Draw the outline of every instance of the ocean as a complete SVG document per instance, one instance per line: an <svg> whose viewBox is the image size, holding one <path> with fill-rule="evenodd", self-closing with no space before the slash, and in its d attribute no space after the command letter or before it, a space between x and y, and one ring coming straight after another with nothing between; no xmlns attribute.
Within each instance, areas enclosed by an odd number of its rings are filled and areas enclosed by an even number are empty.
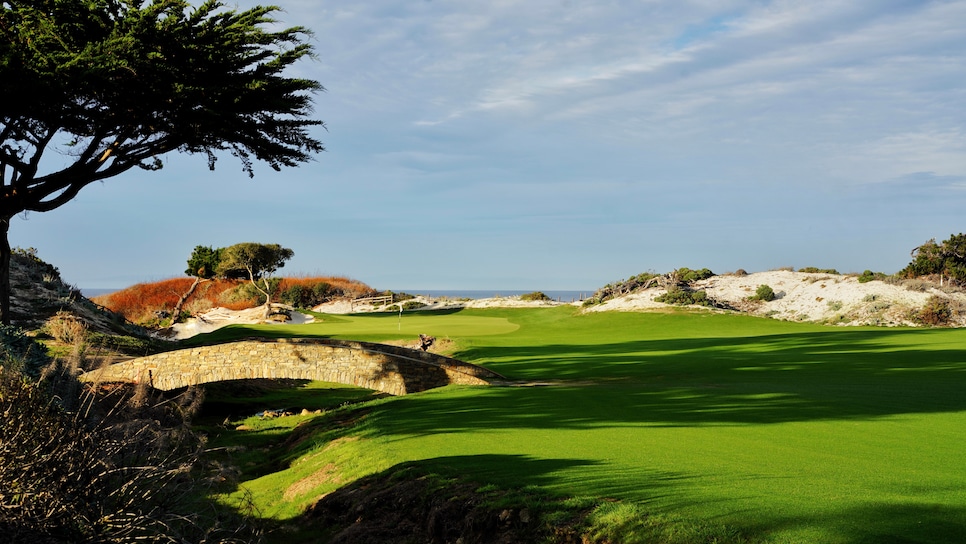
<svg viewBox="0 0 966 544"><path fill-rule="evenodd" d="M422 289L401 289L392 291L414 295L422 295L434 298L440 298L444 297L454 299L479 299L499 297L515 296L534 292L534 290L501 290L497 289L485 290L444 290ZM542 290L543 293L554 300L565 302L569 302L583 300L592 296L595 290Z"/></svg>

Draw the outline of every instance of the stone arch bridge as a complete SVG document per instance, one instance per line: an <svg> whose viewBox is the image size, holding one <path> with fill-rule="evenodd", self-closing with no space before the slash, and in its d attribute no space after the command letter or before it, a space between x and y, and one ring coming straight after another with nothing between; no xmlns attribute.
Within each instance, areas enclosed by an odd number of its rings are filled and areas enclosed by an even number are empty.
<svg viewBox="0 0 966 544"><path fill-rule="evenodd" d="M252 338L236 342L170 351L111 365L83 374L80 379L87 382L122 382L145 383L156 389L171 390L193 385L223 381L260 378L291 378L342 383L380 391L394 395L402 395L452 384L484 385L496 380L505 380L502 376L485 368L436 354L383 344L325 339L279 339Z"/></svg>

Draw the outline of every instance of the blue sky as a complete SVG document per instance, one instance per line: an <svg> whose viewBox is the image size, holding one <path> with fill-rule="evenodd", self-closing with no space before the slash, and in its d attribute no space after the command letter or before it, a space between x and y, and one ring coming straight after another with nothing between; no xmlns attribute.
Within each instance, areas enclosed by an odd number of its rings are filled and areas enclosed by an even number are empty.
<svg viewBox="0 0 966 544"><path fill-rule="evenodd" d="M437 0L322 2L315 0L277 0L281 25L311 28L317 59L297 65L297 74L318 80L328 90L316 97L316 114L329 128L318 133L328 149L313 162L278 173L261 164L251 180L228 155L209 173L204 156L167 156L160 172L132 172L85 189L76 199L56 211L13 219L10 235L12 245L37 248L41 257L59 267L66 281L87 288L114 288L181 275L194 245L221 247L244 241L280 243L296 253L281 273L346 275L382 289L592 289L636 273L683 267L757 271L788 266L895 272L909 262L909 251L924 241L966 231L966 1L715 1Z"/></svg>

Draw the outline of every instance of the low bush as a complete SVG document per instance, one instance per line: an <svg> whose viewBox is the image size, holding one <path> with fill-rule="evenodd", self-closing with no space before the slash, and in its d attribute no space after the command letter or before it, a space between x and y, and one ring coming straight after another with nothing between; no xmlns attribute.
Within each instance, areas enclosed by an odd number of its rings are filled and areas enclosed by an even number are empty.
<svg viewBox="0 0 966 544"><path fill-rule="evenodd" d="M820 269L816 267L805 267L800 269L799 268L799 272L806 273L821 273L826 274L839 275L839 272L835 269Z"/></svg>
<svg viewBox="0 0 966 544"><path fill-rule="evenodd" d="M539 291L528 293L520 295L520 299L523 301L551 301L552 299L544 293Z"/></svg>
<svg viewBox="0 0 966 544"><path fill-rule="evenodd" d="M866 270L857 278L859 283L865 283L877 280L881 281L886 279L887 275L881 272L874 272L870 270Z"/></svg>
<svg viewBox="0 0 966 544"><path fill-rule="evenodd" d="M909 291L922 292L926 292L933 287L932 283L928 281L917 279L909 279L901 282L904 287Z"/></svg>
<svg viewBox="0 0 966 544"><path fill-rule="evenodd" d="M655 301L667 304L680 305L692 305L713 306L712 302L708 297L706 291L702 290L698 290L694 291L689 289L678 287L672 287L665 293L654 298Z"/></svg>
<svg viewBox="0 0 966 544"><path fill-rule="evenodd" d="M827 306L830 310L834 311L838 311L842 309L844 304L840 301L834 300L829 300L831 301L827 301Z"/></svg>
<svg viewBox="0 0 966 544"><path fill-rule="evenodd" d="M81 320L69 312L59 311L44 324L43 331L55 340L64 344L74 344L75 342L84 341L87 335L87 328Z"/></svg>
<svg viewBox="0 0 966 544"><path fill-rule="evenodd" d="M674 271L680 281L688 284L715 276L715 274L710 269L706 268L698 270L694 270L684 267Z"/></svg>
<svg viewBox="0 0 966 544"><path fill-rule="evenodd" d="M776 296L772 288L768 285L762 284L756 290L756 294L750 297L749 296L749 300L758 301L768 302L774 300Z"/></svg>
<svg viewBox="0 0 966 544"><path fill-rule="evenodd" d="M934 295L927 299L925 304L913 317L914 321L925 325L936 326L948 325L952 317L953 313L949 300L943 297Z"/></svg>

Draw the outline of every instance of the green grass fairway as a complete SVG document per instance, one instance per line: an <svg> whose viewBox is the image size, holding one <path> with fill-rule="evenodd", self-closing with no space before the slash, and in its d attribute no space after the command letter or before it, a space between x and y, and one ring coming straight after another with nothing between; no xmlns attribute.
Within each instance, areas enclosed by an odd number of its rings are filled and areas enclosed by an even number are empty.
<svg viewBox="0 0 966 544"><path fill-rule="evenodd" d="M966 542L966 331L819 327L743 316L702 313L611 313L576 315L572 308L472 310L446 314L404 314L401 323L395 315L343 316L310 326L272 328L278 333L381 341L427 333L452 339L453 355L534 385L515 387L453 387L367 403L352 426L338 428L318 418L318 440L280 454L281 469L245 482L266 516L291 517L314 498L358 477L409 462L446 474L459 474L505 487L534 486L562 495L614 499L637 514L664 520L667 527L658 541L689 542L688 530L696 526L733 528L750 541L792 543ZM628 529L614 540L633 540L640 534ZM250 327L217 335L252 334Z"/></svg>

